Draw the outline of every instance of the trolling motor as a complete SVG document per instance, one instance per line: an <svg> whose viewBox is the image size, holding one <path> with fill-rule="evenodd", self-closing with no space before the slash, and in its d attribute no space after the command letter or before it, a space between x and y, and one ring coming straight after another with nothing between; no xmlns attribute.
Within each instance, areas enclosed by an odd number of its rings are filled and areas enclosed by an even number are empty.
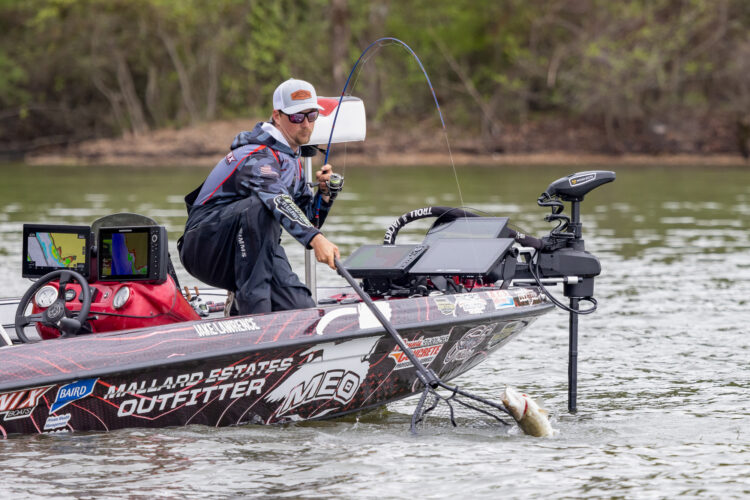
<svg viewBox="0 0 750 500"><path fill-rule="evenodd" d="M577 365L578 315L592 313L597 309L597 303L594 297L594 278L600 274L601 266L597 258L585 250L580 217L580 204L588 192L602 185L615 180L615 173L611 171L588 171L570 175L552 182L537 200L538 205L542 207L550 207L552 213L545 217L546 221L559 223L547 236L542 238L536 261L517 268L516 277L521 278L528 272L537 284L543 289L554 304L570 313L569 326L568 409L570 413L576 413L577 385ZM570 303L567 307L548 293L544 287L544 283L563 283L563 294L570 299ZM571 202L571 216L563 215L564 206L563 202ZM592 306L584 310L579 309L580 300L590 302Z"/></svg>
<svg viewBox="0 0 750 500"><path fill-rule="evenodd" d="M552 213L545 217L546 221L559 223L547 236L542 238L536 263L528 268L531 275L547 283L563 283L565 296L589 299L593 297L594 277L600 274L601 267L597 258L586 251L582 233L582 224L580 220L580 204L586 194L600 185L614 181L616 173L608 171L594 171L574 174L554 181L536 201L540 207L550 207ZM564 201L571 202L571 216L563 215ZM519 268L515 276L519 278L526 274L523 268Z"/></svg>

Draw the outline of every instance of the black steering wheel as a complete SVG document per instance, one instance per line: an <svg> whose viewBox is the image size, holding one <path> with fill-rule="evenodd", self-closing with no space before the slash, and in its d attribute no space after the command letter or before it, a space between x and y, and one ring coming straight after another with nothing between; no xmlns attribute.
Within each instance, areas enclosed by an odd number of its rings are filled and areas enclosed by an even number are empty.
<svg viewBox="0 0 750 500"><path fill-rule="evenodd" d="M76 335L80 330L88 315L91 304L91 294L88 282L81 274L71 270L58 270L49 273L38 280L29 288L21 299L16 312L15 323L15 331L18 338L25 343L31 342L24 332L24 328L31 323L41 323L46 326L56 328L63 337ZM37 291L44 286L59 277L59 289L57 299L48 307L40 313L25 315L25 311ZM82 291L80 311L74 312L66 308L66 287L73 278L81 287Z"/></svg>

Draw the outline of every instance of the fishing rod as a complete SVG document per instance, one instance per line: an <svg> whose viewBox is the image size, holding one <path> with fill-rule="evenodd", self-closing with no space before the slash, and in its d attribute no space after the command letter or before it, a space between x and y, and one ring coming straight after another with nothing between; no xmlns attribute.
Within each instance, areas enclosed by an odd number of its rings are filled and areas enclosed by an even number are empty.
<svg viewBox="0 0 750 500"><path fill-rule="evenodd" d="M373 47L386 41L394 42L403 46L414 58L418 64L424 75L428 84L436 106L444 132L448 131L431 81L421 61L414 51L407 44L401 40L393 37L383 37L374 41L362 52L350 71L343 89L340 96L334 117L326 149L324 164L328 164L328 160L331 150L331 144L341 103L346 94L349 84L354 73L359 66L364 57Z"/></svg>
<svg viewBox="0 0 750 500"><path fill-rule="evenodd" d="M457 428L454 405L459 405L465 408L494 419L502 425L510 425L501 417L510 415L510 411L501 404L496 403L461 389L457 386L448 385L431 369L423 365L392 324L377 307L371 298L358 284L339 259L335 257L334 262L339 273L349 284L361 299L408 359L415 369L417 377L424 387L423 393L411 419L411 433L416 433L419 426L424 424L425 417L430 412L434 410L441 400L449 407L450 423ZM453 393L448 397L440 396L435 390L441 388ZM434 397L432 403L427 404L427 400L430 396Z"/></svg>
<svg viewBox="0 0 750 500"><path fill-rule="evenodd" d="M353 75L368 52L375 46L382 46L384 42L394 42L401 45L413 56L423 73L431 92L441 123L442 128L448 145L448 149L461 203L463 205L463 200L457 174L453 163L452 154L447 136L447 129L443 115L433 86L425 68L418 56L410 46L401 40L394 37L383 37L374 41L364 49L350 71L338 101L325 151L324 165L328 164L334 132L342 102L345 96ZM329 189L329 193L335 198L343 185L343 177L334 173L335 179L332 175L331 183L326 183ZM318 198L316 206L316 218L315 225L318 226L317 215L320 211L321 199ZM323 151L316 147L317 151Z"/></svg>

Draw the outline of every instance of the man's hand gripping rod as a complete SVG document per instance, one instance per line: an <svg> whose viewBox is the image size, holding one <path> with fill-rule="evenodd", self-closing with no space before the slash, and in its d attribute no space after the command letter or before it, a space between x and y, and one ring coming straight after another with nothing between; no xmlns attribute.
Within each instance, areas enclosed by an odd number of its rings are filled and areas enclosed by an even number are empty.
<svg viewBox="0 0 750 500"><path fill-rule="evenodd" d="M329 179L325 182L328 192L331 201L333 201L337 196L342 189L344 184L344 178L342 175L335 173L331 173Z"/></svg>

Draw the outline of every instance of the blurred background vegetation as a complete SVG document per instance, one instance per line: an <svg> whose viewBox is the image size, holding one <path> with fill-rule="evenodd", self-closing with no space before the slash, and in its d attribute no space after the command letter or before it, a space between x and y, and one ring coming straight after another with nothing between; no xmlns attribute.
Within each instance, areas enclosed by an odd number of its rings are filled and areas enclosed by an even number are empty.
<svg viewBox="0 0 750 500"><path fill-rule="evenodd" d="M291 76L313 81L320 95L339 95L352 65L362 50L379 37L392 36L406 41L421 58L431 78L450 128L473 138L478 151L515 152L565 149L617 153L748 153L750 133L750 3L746 0L422 0L369 2L349 0L0 0L0 154L7 156L93 138L145 133L163 127L181 127L211 120L268 115L271 93L279 82ZM372 127L439 130L439 121L421 71L403 48L393 45L372 52L357 79L353 93L365 99Z"/></svg>

